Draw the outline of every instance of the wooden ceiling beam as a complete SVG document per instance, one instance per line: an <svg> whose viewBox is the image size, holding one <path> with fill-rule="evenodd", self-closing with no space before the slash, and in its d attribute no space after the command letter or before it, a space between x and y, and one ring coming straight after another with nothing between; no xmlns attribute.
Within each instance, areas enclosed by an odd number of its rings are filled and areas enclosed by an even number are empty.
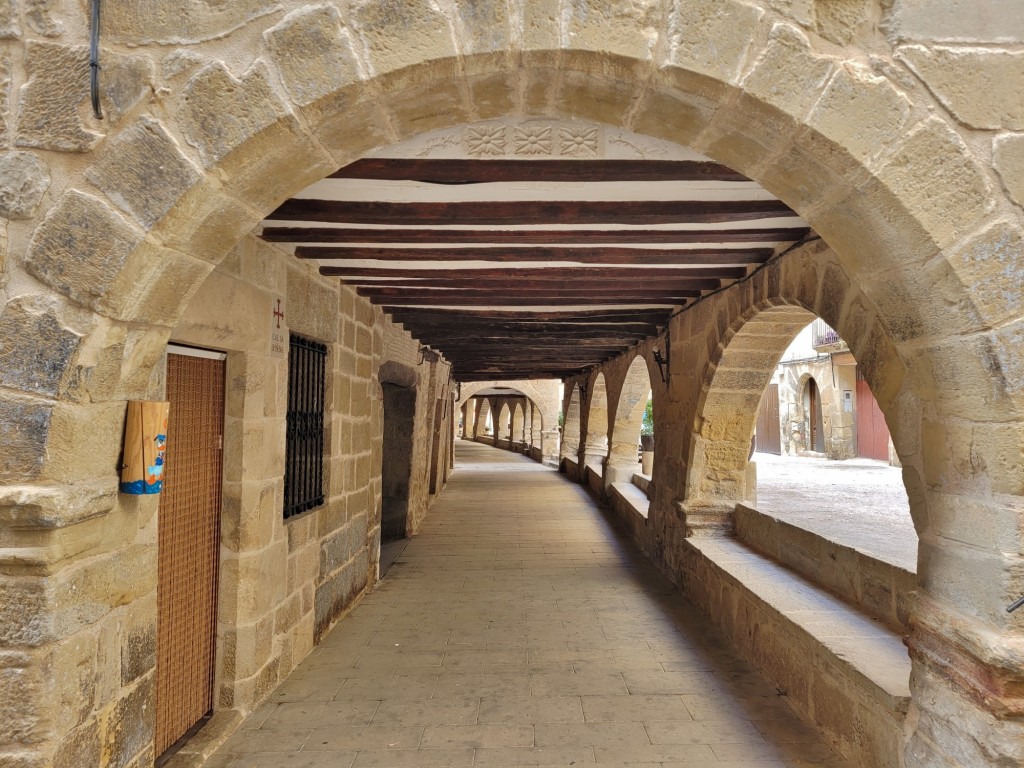
<svg viewBox="0 0 1024 768"><path fill-rule="evenodd" d="M708 291L718 289L723 281L719 279L689 279L681 278L643 279L578 280L566 281L531 279L515 279L503 280L483 279L439 280L427 279L404 281L388 280L376 281L365 278L357 278L345 281L359 290L365 289L373 291L396 291L385 295L399 295L406 292L418 292L435 289L438 295L467 290L494 292L498 294L512 294L533 293L555 295L599 295L617 292L629 293L666 293L680 290L689 291Z"/></svg>
<svg viewBox="0 0 1024 768"><path fill-rule="evenodd" d="M671 312L668 308L628 309L517 310L495 310L484 307L477 309L418 308L390 307L386 305L382 309L390 314L410 317L460 320L464 318L471 319L489 319L516 322L576 322L580 323L597 322L651 322L666 321Z"/></svg>
<svg viewBox="0 0 1024 768"><path fill-rule="evenodd" d="M788 242L800 240L810 231L807 227L692 230L645 230L627 229L605 230L584 229L568 230L457 230L409 228L368 229L364 228L312 227L282 227L268 226L263 229L261 237L270 242L311 243L331 243L442 244L457 245L470 244L561 245L576 244L589 245L612 244L680 244L764 242ZM393 225L399 222L387 222Z"/></svg>
<svg viewBox="0 0 1024 768"><path fill-rule="evenodd" d="M366 158L354 162L331 174L330 178L416 181L435 184L469 184L499 182L607 182L658 181L713 181L750 182L749 178L723 165L709 161L621 160L602 160L412 159Z"/></svg>
<svg viewBox="0 0 1024 768"><path fill-rule="evenodd" d="M539 200L504 201L431 202L340 201L292 197L268 216L270 220L392 225L398 222L410 226L423 225L597 224L613 223L639 225L683 223L716 223L798 216L780 200L710 201L702 200L614 201L561 201Z"/></svg>
<svg viewBox="0 0 1024 768"><path fill-rule="evenodd" d="M597 297L587 300L576 297L529 297L519 296L501 297L489 292L484 296L472 297L456 296L440 299L433 297L409 296L368 296L372 302L379 305L425 307L445 307L452 308L471 307L484 310L487 306L538 307L536 306L567 307L589 306L593 310L603 305L656 305L656 308L671 313L671 308L680 305L691 297L661 298L641 297L635 298Z"/></svg>
<svg viewBox="0 0 1024 768"><path fill-rule="evenodd" d="M675 279L739 279L747 273L745 267L648 268L599 267L580 267L464 268L445 269L415 268L410 269L378 267L321 267L320 274L327 276L341 277L348 282L358 282L358 278L371 278L381 280L392 278L403 278L440 281L497 280L518 281L522 280L581 281L652 280Z"/></svg>
<svg viewBox="0 0 1024 768"><path fill-rule="evenodd" d="M421 263L469 261L502 262L565 262L583 265L694 265L701 266L751 264L764 264L773 254L772 248L710 249L656 249L603 247L599 248L571 248L549 247L525 248L413 248L409 249L379 248L346 248L301 246L296 249L296 256L303 259L381 261L381 268L387 268L387 262L399 261ZM331 275L350 268L343 265L326 264L321 266L322 274Z"/></svg>

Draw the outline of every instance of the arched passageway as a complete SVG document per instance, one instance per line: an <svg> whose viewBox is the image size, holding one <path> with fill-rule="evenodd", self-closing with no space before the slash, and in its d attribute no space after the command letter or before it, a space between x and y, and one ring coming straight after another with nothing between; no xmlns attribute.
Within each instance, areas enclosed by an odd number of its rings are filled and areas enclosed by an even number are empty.
<svg viewBox="0 0 1024 768"><path fill-rule="evenodd" d="M105 27L113 49L105 59L107 120L100 124L84 112L86 56L62 31L86 28L82 7L68 3L63 26L50 12L30 15L26 44L12 44L10 127L17 149L4 152L4 162L29 177L5 204L3 338L10 340L2 374L3 446L4 517L18 522L3 574L39 597L31 616L5 619L20 639L23 620L52 629L34 638L28 670L78 668L79 639L111 637L110 657L127 658L153 625L156 499L121 498L116 491L125 402L162 398L166 341L202 337L231 353L225 455L227 507L224 578L242 585L225 603L224 621L247 642L272 623L274 634L225 685L218 700L243 709L254 704L357 598L372 571L384 419L377 372L386 361L416 366L422 347L355 290L344 290L249 234L282 201L369 152L435 130L512 117L587 119L693 148L760 183L802 216L831 248L804 245L668 321L666 391L654 400L661 429L646 550L669 572L686 575L698 534L720 532L735 502L745 500L749 425L728 417L730 399L749 414L749 385L715 389L712 376L735 370L719 352L753 312L783 304L811 309L848 338L892 431L921 539L920 584L908 644L915 664L913 714L900 754L908 766L1021 761L1019 617L1004 610L1021 592L1021 337L1019 127L996 88L959 87L970 76L1002 83L1003 47L1021 34L1011 20L994 32L988 14L926 2L858 6L839 16L826 7L711 0L653 6L610 6L608 13L553 13L530 2L479 16L460 4L314 5L288 0L270 10L234 3L216 14L188 5L186 33L169 16L142 30L132 12L112 7ZM324 511L287 525L270 511L283 475L282 316L334 345L325 470L331 495ZM145 655L71 716L58 718L60 687L43 684L23 707L55 726L36 741L3 745L43 764L83 743L108 746L122 725L106 713L144 711L153 662ZM581 463L579 384L589 376L571 369L563 459ZM133 586L98 593L87 616L66 609L67 585L95 581ZM153 747L143 724L137 724L118 757L126 765ZM425 389L451 371L423 355ZM216 322L228 306L239 335L226 342ZM589 134L572 138L566 151L588 151ZM287 573L304 573L304 586L290 592ZM483 133L475 146L486 152L498 140ZM544 144L543 136L526 133L521 146ZM35 364L41 347L51 352L44 371ZM416 431L429 432L425 408ZM168 59L168 43L186 50ZM416 461L416 485L428 470Z"/></svg>

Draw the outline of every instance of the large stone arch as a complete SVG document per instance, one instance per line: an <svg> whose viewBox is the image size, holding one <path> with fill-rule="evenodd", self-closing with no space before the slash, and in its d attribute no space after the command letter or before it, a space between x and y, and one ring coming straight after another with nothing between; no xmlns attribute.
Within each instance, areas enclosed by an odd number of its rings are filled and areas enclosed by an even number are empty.
<svg viewBox="0 0 1024 768"><path fill-rule="evenodd" d="M587 380L586 417L584 424L583 459L584 463L595 467L603 477L604 464L608 455L610 427L608 389L604 372L598 372Z"/></svg>
<svg viewBox="0 0 1024 768"><path fill-rule="evenodd" d="M611 424L611 435L608 466L606 470L607 479L611 482L630 479L637 469L637 448L641 431L643 415L649 395L653 396L654 391L649 367L650 363L644 356L638 355L630 362L616 395L609 400L614 402L614 418L610 418Z"/></svg>
<svg viewBox="0 0 1024 768"><path fill-rule="evenodd" d="M1019 589L1022 427L1020 215L1000 189L987 152L1005 149L998 114L970 117L938 86L936 98L915 76L933 85L934 58L928 50L893 46L872 23L838 34L770 6L719 0L556 13L531 2L481 13L469 4L436 5L424 2L355 5L343 15L332 5L283 2L280 12L239 17L205 35L200 70L161 65L166 48L138 38L130 56L111 53L106 70L131 72L161 95L149 104L140 95L113 103L106 136L77 116L80 93L56 86L85 51L36 41L15 65L20 142L46 149L55 202L38 217L33 204L7 227L6 301L0 335L17 341L1 375L5 443L0 480L67 518L40 535L59 552L71 521L122 505L114 493L117 444L97 442L87 423L118 433L125 400L153 397L160 388L153 376L171 329L214 265L279 202L345 163L375 148L436 128L508 115L590 118L687 145L752 177L792 206L835 248L837 272L862 291L871 327L858 335L904 361L904 373L873 388L891 424L922 538L923 590L915 652L935 667L961 669L962 685L982 702L1003 701L1019 682L988 632L1019 634L1020 620L999 610ZM27 139L23 116L33 110L62 116L50 123L59 135ZM949 574L990 572L994 577L963 592ZM682 447L661 472L689 468ZM53 352L43 372L33 364L40 347ZM69 4L74 29L85 26L79 5ZM973 523L980 514L1002 523L987 529ZM88 509L70 499L97 499Z"/></svg>
<svg viewBox="0 0 1024 768"><path fill-rule="evenodd" d="M578 385L572 382L565 395L565 403L563 413L563 424L560 454L560 463L564 471L566 460L574 465L578 465L580 445L582 438L581 411L581 393Z"/></svg>

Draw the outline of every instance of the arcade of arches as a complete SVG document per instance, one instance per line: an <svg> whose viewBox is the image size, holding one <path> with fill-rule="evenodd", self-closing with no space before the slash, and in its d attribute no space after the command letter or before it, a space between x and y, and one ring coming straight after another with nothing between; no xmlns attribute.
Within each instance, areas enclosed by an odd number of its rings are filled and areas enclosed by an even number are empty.
<svg viewBox="0 0 1024 768"><path fill-rule="evenodd" d="M172 700L213 719L173 760L197 767L375 586L381 539L415 536L451 474L460 437L523 452L589 487L679 591L855 765L960 768L1024 765L1024 611L1006 611L1024 592L1024 19L1015 0L668 0L661 2L530 0L183 3L173 14L155 0L103 6L99 121L90 113L87 4L14 0L0 5L0 716L0 765L22 768L147 767L183 734L166 716ZM782 527L756 518L756 468L748 461L758 404L786 345L816 315L845 339L889 426L919 540L917 574L885 574L860 553L808 539L784 547ZM195 477L219 477L218 507L206 518L200 493L168 512L164 494L119 494L128 402L168 400L172 422L206 434L203 452L166 455L182 467L212 456ZM387 169L456 167L467 174L509 174L506 155L546 179L486 198L494 178L398 176L398 199L379 200ZM210 670L199 680L187 655L165 663L175 620L207 633ZM213 535L198 596L171 605L164 580L196 581L195 538L179 519ZM636 478L639 420L650 392L657 431L652 474ZM173 356L216 362L212 385L170 380ZM867 614L879 620L847 649L833 630ZM202 399L223 404L223 427L188 414ZM451 248L459 243L532 244L531 254ZM318 350L320 365L299 377L296 348ZM620 198L601 199L587 174L604 174ZM397 257L380 253L398 227L409 241ZM757 582L792 555L774 590ZM607 239L567 253L591 229ZM187 611L201 598L212 611L202 622ZM814 605L851 604L813 621ZM300 490L308 494L300 509L284 506Z"/></svg>

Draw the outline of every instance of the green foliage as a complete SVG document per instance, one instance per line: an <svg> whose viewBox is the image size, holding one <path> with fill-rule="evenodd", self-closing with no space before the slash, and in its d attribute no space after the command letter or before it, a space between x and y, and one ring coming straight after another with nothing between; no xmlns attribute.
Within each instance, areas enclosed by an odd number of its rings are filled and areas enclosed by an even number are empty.
<svg viewBox="0 0 1024 768"><path fill-rule="evenodd" d="M642 419L641 432L642 435L654 435L653 407L653 402L652 398L649 398L646 405Z"/></svg>

